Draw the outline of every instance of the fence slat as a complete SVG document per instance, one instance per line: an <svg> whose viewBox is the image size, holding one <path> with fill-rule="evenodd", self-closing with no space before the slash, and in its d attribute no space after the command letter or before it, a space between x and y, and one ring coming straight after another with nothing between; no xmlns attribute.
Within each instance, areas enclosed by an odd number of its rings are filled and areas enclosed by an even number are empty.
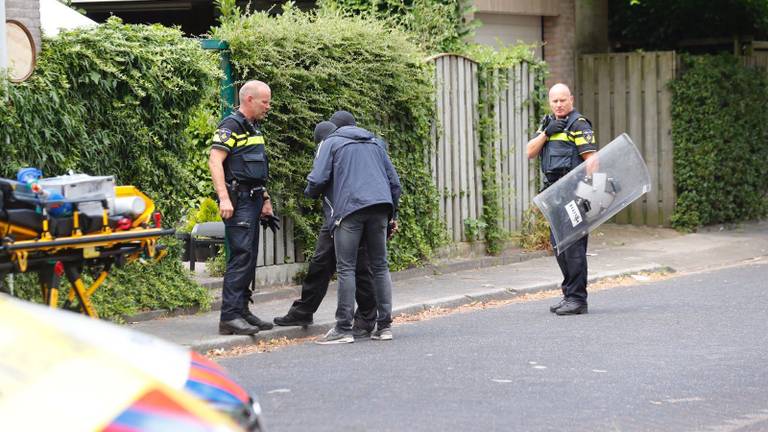
<svg viewBox="0 0 768 432"><path fill-rule="evenodd" d="M458 57L453 57L451 63L452 84L451 91L451 135L452 139L449 143L451 152L451 186L452 232L454 241L461 241L462 223L460 216L460 191L461 185L460 180L460 160L458 112L460 108L457 104L459 91L458 86L459 77L458 74L458 64L461 59Z"/></svg>
<svg viewBox="0 0 768 432"><path fill-rule="evenodd" d="M464 85L465 102L463 108L463 113L465 128L464 134L465 140L465 159L463 165L466 171L466 187L464 200L468 210L464 217L477 219L476 197L475 170L475 160L474 121L473 116L476 106L473 99L472 72L472 62L465 60L465 72L463 77Z"/></svg>
<svg viewBox="0 0 768 432"><path fill-rule="evenodd" d="M603 146L609 143L612 138L621 134L627 132L627 110L626 67L627 55L611 55L613 65L612 69L614 74L613 87L613 128L611 136L598 137L598 142ZM625 224L629 222L629 209L625 209L617 214L615 218L615 222L621 224Z"/></svg>
<svg viewBox="0 0 768 432"><path fill-rule="evenodd" d="M651 225L659 225L660 221L659 214L659 204L658 195L659 191L658 142L659 119L658 112L658 88L657 53L646 53L643 58L644 86L644 137L645 141L643 155L651 177L651 189L646 195L646 224Z"/></svg>
<svg viewBox="0 0 768 432"><path fill-rule="evenodd" d="M506 231L510 229L510 216L513 211L513 195L511 183L512 182L510 160L509 136L510 131L514 129L514 106L515 92L514 83L510 83L508 71L500 72L499 80L505 82L505 89L500 103L501 109L499 121L501 125L499 141L500 141L500 155L501 163L500 167L501 182L501 193L503 204L502 208L503 222L503 227Z"/></svg>
<svg viewBox="0 0 768 432"><path fill-rule="evenodd" d="M475 197L476 207L476 218L481 219L483 212L483 198L482 173L483 167L479 164L482 159L481 154L478 126L479 116L477 109L479 98L479 92L477 74L477 68L476 64L472 63L470 78L472 81L472 100L473 108L473 129L474 157L473 164L475 176L476 193Z"/></svg>
<svg viewBox="0 0 768 432"><path fill-rule="evenodd" d="M443 194L444 184L444 171L442 157L444 152L445 132L445 108L444 91L445 87L444 62L444 58L437 58L435 67L436 81L436 112L435 139L432 152L434 156L434 179L438 195L438 201L439 213L441 220L445 220L445 207Z"/></svg>
<svg viewBox="0 0 768 432"><path fill-rule="evenodd" d="M642 155L645 141L643 134L644 130L643 125L643 99L642 95L643 87L642 83L643 79L642 70L643 60L640 55L629 56L628 77L629 75L629 134ZM644 206L643 202L645 198L640 198L630 205L630 220L632 224L639 225L645 224L644 211Z"/></svg>
<svg viewBox="0 0 768 432"><path fill-rule="evenodd" d="M672 126L671 115L664 115L664 113L671 113L672 95L671 90L668 85L670 81L674 79L676 71L676 59L675 52L667 52L660 55L660 96L659 103L661 115L659 132L660 152L660 190L662 223L666 226L671 226L670 219L674 210L676 195L673 171L673 163L674 157L672 137Z"/></svg>
<svg viewBox="0 0 768 432"><path fill-rule="evenodd" d="M469 216L468 199L467 193L469 189L468 172L468 150L467 133L468 129L466 112L467 108L466 91L466 73L465 66L467 59L459 59L458 70L458 103L457 107L459 135L458 145L459 155L458 165L460 178L458 196L460 203L460 209L459 221L461 221L460 228L460 239L465 242L466 236L464 222Z"/></svg>
<svg viewBox="0 0 768 432"><path fill-rule="evenodd" d="M298 261L296 255L295 241L294 236L294 224L292 218L285 218L283 221L284 228L286 233L286 243L285 258L285 262L290 263L294 263Z"/></svg>
<svg viewBox="0 0 768 432"><path fill-rule="evenodd" d="M513 170L510 174L512 189L511 193L514 195L514 206L510 215L510 231L519 229L520 214L522 213L523 203L523 171L522 167L524 162L522 158L522 154L518 150L520 146L520 133L525 127L523 120L523 116L525 97L523 85L522 72L523 65L519 64L511 69L511 79L514 84L515 91L514 110L514 129L510 135L510 158L513 162L511 166Z"/></svg>
<svg viewBox="0 0 768 432"><path fill-rule="evenodd" d="M443 181L441 193L444 204L444 220L449 233L453 240L452 233L452 214L450 174L450 143L452 139L451 111L452 107L450 96L452 76L450 66L450 57L446 57L443 62L445 83L443 89L443 115L444 119L443 124L443 134L441 158L442 162L442 177Z"/></svg>

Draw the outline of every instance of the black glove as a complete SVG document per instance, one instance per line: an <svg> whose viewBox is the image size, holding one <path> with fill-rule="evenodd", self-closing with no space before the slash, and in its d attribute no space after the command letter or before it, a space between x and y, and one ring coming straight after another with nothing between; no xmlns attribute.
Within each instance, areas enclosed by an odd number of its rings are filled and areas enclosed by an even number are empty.
<svg viewBox="0 0 768 432"><path fill-rule="evenodd" d="M260 218L260 223L263 228L267 228L271 229L273 233L280 229L279 224L280 220L277 216L273 215L267 215L269 216L264 216Z"/></svg>
<svg viewBox="0 0 768 432"><path fill-rule="evenodd" d="M551 137L553 135L564 131L567 124L566 119L556 119L548 124L544 130L547 137Z"/></svg>

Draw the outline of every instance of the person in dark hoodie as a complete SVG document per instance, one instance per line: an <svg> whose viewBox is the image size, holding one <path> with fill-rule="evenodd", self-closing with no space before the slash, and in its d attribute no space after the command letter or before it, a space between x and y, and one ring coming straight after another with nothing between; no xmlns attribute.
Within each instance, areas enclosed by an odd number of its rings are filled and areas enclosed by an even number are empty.
<svg viewBox="0 0 768 432"><path fill-rule="evenodd" d="M388 268L386 244L389 220L395 220L401 192L399 177L386 152L386 146L381 139L365 129L354 126L344 126L328 136L319 147L305 192L308 197L318 198L321 194L330 212L324 226L332 233L336 253L337 269L339 284L335 326L315 342L319 344L337 344L354 342L353 329L354 297L357 290L356 275L358 248L363 241L367 248L377 305L376 331L370 337L374 340L391 340L392 304L391 281Z"/></svg>
<svg viewBox="0 0 768 432"><path fill-rule="evenodd" d="M310 260L306 275L303 280L300 299L294 301L286 315L274 318L274 323L280 326L306 326L313 323L313 316L319 307L326 294L331 278L336 271L336 258L334 244L328 223L321 228L318 235L314 254ZM376 302L373 290L372 274L369 267L367 249L363 243L358 250L356 273L357 290L355 296L358 306L354 316L353 335L358 338L370 336L375 327L376 309ZM350 126L355 126L355 119L351 114L345 111L336 111L329 121L324 121L317 124L314 131L314 142L321 148L324 140L339 127ZM324 200L323 205L326 220L331 218L330 208Z"/></svg>

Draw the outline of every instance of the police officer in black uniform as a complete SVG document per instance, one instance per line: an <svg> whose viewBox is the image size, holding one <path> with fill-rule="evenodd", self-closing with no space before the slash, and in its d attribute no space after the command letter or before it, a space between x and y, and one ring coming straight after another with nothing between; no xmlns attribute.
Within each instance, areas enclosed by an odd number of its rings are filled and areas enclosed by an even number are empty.
<svg viewBox="0 0 768 432"><path fill-rule="evenodd" d="M569 88L560 83L553 86L549 92L549 103L552 113L544 117L536 136L527 143L527 154L530 159L540 156L545 189L579 165L582 160L587 160L594 156L597 148L591 123L573 108L574 99ZM563 296L559 303L550 307L550 311L559 315L583 314L588 312L587 299L587 260L586 256L588 236L584 236L556 257L563 276L562 288ZM554 246L554 238L551 234L550 238Z"/></svg>
<svg viewBox="0 0 768 432"><path fill-rule="evenodd" d="M265 150L265 142L258 123L263 120L270 108L271 91L268 85L260 81L253 80L245 83L239 91L239 109L221 121L215 133L209 159L209 165L215 190L219 200L219 210L225 225L225 233L229 254L223 282L222 303L219 327L219 334L240 334L249 335L272 328L272 324L261 320L250 312L248 305L250 301L250 285L253 279L257 260L260 225L260 220L270 220L274 218L271 202L266 189L268 174L268 159Z"/></svg>

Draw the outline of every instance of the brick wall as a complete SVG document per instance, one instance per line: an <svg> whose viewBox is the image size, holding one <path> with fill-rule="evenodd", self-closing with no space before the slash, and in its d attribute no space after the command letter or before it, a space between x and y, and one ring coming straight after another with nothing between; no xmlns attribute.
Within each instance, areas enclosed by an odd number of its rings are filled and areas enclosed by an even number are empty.
<svg viewBox="0 0 768 432"><path fill-rule="evenodd" d="M567 84L572 90L575 82L576 38L575 27L576 23L575 16L575 0L560 0L559 10L560 14L556 16L543 16L544 59L549 67L550 75L547 81L548 87L559 82Z"/></svg>
<svg viewBox="0 0 768 432"><path fill-rule="evenodd" d="M5 0L6 8L6 19L14 19L23 23L30 31L33 37L37 51L39 52L41 45L41 40L39 0Z"/></svg>

